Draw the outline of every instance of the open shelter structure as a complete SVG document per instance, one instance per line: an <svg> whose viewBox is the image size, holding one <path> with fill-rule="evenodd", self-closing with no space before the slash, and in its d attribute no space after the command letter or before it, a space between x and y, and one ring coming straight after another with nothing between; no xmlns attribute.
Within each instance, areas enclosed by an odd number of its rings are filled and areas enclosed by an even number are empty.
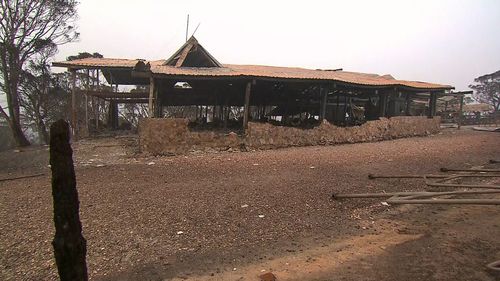
<svg viewBox="0 0 500 281"><path fill-rule="evenodd" d="M73 88L73 101L81 94L89 97L101 99L109 103L108 128L118 128L118 104L127 103L147 103L149 118L165 118L165 108L175 106L196 106L196 119L202 123L219 121L222 128L227 128L229 122L236 124L238 131L246 135L249 121L273 121L278 124L294 126L297 120L309 120L313 123L320 124L325 120L337 126L349 126L362 124L367 121L386 117L407 116L425 116L432 119L436 114L436 105L438 97L450 94L453 86L417 81L399 80L389 75L382 75L344 71L340 69L309 69L294 67L278 67L274 66L222 64L199 43L195 37L191 37L168 59L149 61L138 59L89 58L53 63L54 66L65 67L76 77L75 72L83 70L99 70L112 87L105 91L90 88L80 89ZM118 92L118 85L133 85L143 87L144 91ZM72 124L77 136L79 127L73 102ZM425 102L425 107L414 107L416 101ZM88 113L84 124L88 123Z"/></svg>

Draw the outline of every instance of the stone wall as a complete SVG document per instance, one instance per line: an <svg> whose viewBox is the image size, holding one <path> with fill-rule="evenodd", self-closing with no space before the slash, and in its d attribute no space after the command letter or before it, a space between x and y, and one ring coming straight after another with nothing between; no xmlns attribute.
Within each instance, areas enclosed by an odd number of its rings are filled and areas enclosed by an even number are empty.
<svg viewBox="0 0 500 281"><path fill-rule="evenodd" d="M139 142L141 151L155 155L163 155L182 154L194 150L205 150L209 149L224 150L231 148L238 148L242 142L241 138L235 133L224 134L219 132L209 131L200 131L202 132L191 131L188 127L188 119L176 118L144 118L139 121L138 131L139 135Z"/></svg>
<svg viewBox="0 0 500 281"><path fill-rule="evenodd" d="M414 136L423 136L439 132L440 122L439 116L432 119L424 117L400 116L402 117L382 118L379 120L367 122L361 126L347 127L338 127L326 121L319 126L312 129L302 129L290 127L280 127L267 124L253 123L249 123L248 135L246 138L246 144L251 147L264 149L295 146L326 145L349 143L376 141Z"/></svg>
<svg viewBox="0 0 500 281"><path fill-rule="evenodd" d="M243 147L258 149L268 149L295 146L328 145L345 143L368 142L415 136L423 136L439 132L440 118L436 118L402 116L402 117L383 118L375 121L370 121L360 126L350 127L338 127L326 122L312 129L304 129L271 125L266 123L256 123L250 122L246 138L235 133L224 134L220 132L208 131L191 131L188 127L188 120L175 118L161 119L142 119L139 123L139 134L141 151L157 155L181 154L194 150L219 150L236 149Z"/></svg>

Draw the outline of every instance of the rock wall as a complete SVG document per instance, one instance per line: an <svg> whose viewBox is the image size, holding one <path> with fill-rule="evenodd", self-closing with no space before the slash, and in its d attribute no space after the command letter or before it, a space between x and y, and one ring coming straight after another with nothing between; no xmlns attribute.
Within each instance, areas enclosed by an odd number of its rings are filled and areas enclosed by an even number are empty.
<svg viewBox="0 0 500 281"><path fill-rule="evenodd" d="M375 121L370 121L360 126L348 127L338 127L326 121L319 126L312 129L302 129L290 127L281 127L268 124L253 123L249 123L249 128L246 143L249 147L264 149L294 146L327 145L346 143L367 142L414 136L423 136L439 132L440 122L439 116L432 119L425 117L400 116L402 117L383 118Z"/></svg>
<svg viewBox="0 0 500 281"><path fill-rule="evenodd" d="M235 133L223 134L219 132L209 131L204 131L200 132L192 131L188 128L188 119L176 118L144 118L139 121L138 131L139 135L139 143L141 151L155 155L163 155L182 154L194 150L202 150L202 151L214 149L219 150L226 150L230 148L238 148L243 140Z"/></svg>
<svg viewBox="0 0 500 281"><path fill-rule="evenodd" d="M438 133L440 125L440 117L431 118L421 117L402 116L400 117L384 118L374 121L370 121L360 126L350 127L338 127L326 122L312 129L305 129L277 126L265 123L256 123L250 122L246 137L239 136L235 133L224 134L220 132L208 131L191 131L188 127L188 120L175 118L161 119L151 118L139 120L139 135L141 151L157 155L181 154L194 150L220 150L237 149L241 147L246 147L258 149L268 149L295 146L328 145L346 143L367 142L415 136L423 136Z"/></svg>

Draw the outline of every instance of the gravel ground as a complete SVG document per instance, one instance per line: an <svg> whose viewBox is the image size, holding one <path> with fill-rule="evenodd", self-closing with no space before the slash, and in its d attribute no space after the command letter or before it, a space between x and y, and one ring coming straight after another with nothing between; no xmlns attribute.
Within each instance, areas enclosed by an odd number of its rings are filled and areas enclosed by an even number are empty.
<svg viewBox="0 0 500 281"><path fill-rule="evenodd" d="M88 245L88 266L91 280L167 280L175 277L194 280L205 274L214 278L249 264L257 264L288 255L296 255L317 247L359 234L381 235L383 230L376 228L360 228L363 223L379 219L389 209L374 200L335 202L331 200L331 192L361 192L423 190L423 184L418 180L367 180L367 173L436 173L440 167L470 167L484 164L490 159L500 159L500 135L495 133L450 130L435 136L370 143L335 146L294 148L266 151L202 154L193 154L185 156L150 158L133 157L118 144L100 146L100 152L81 144L76 144L77 179L81 205L81 218ZM55 280L57 276L50 243L53 237L52 202L49 176L0 183L0 280ZM17 153L9 152L0 153L0 176L46 171L46 147ZM500 231L490 233L498 237ZM437 280L463 280L446 278Z"/></svg>

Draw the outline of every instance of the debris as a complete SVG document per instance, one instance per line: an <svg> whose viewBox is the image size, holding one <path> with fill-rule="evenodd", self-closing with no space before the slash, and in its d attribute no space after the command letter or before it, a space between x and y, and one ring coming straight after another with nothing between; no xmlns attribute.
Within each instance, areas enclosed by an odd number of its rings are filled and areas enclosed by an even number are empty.
<svg viewBox="0 0 500 281"><path fill-rule="evenodd" d="M310 166L310 169L315 169L315 167L314 166Z"/></svg>
<svg viewBox="0 0 500 281"><path fill-rule="evenodd" d="M500 132L500 127L489 128L479 127L474 127L471 129L478 131L496 132Z"/></svg>
<svg viewBox="0 0 500 281"><path fill-rule="evenodd" d="M181 235L185 232L182 231L177 231L177 235Z"/></svg>
<svg viewBox="0 0 500 281"><path fill-rule="evenodd" d="M273 273L269 272L264 274L263 274L259 276L260 280L261 281L276 281L277 279L275 275Z"/></svg>
<svg viewBox="0 0 500 281"><path fill-rule="evenodd" d="M423 178L424 176L430 178L445 178L449 176L447 175L415 175L411 174L405 175L381 175L369 174L368 177L369 179L386 178Z"/></svg>
<svg viewBox="0 0 500 281"><path fill-rule="evenodd" d="M245 205L241 205L241 208L246 208L250 206L247 204L243 204Z"/></svg>
<svg viewBox="0 0 500 281"><path fill-rule="evenodd" d="M20 179L29 178L37 177L45 175L45 173L40 173L38 174L28 175L15 177L9 178L0 179L0 182L7 181L11 181Z"/></svg>
<svg viewBox="0 0 500 281"><path fill-rule="evenodd" d="M259 164L258 163L254 163L253 166L259 166Z"/></svg>
<svg viewBox="0 0 500 281"><path fill-rule="evenodd" d="M382 193L341 194L333 194L332 199L349 198L380 198L378 197L388 198L386 202L381 202L382 205L387 206L390 204L463 204L486 205L500 205L500 199L448 199L434 198L441 196L471 194L479 194L500 193L500 185L476 185L452 183L445 183L446 181L455 180L463 177L467 177L471 178L476 177L480 178L487 177L500 177L500 175L492 174L477 174L485 172L500 172L500 170L490 169L453 169L441 168L441 172L454 171L464 171L476 174L465 174L447 175L443 176L439 175L404 175L382 176L376 176L372 174L367 175L370 179L381 178L423 178L427 186L436 187L473 188L486 188L489 190L473 190L459 191L437 192L404 192ZM432 182L426 180L431 177L439 179Z"/></svg>
<svg viewBox="0 0 500 281"><path fill-rule="evenodd" d="M155 165L155 162L150 162L146 164L150 166L151 165Z"/></svg>
<svg viewBox="0 0 500 281"><path fill-rule="evenodd" d="M444 168L444 167L439 170L442 172L485 172L500 173L500 169L454 169Z"/></svg>
<svg viewBox="0 0 500 281"><path fill-rule="evenodd" d="M264 215L258 215L259 218L264 218L266 216Z"/></svg>
<svg viewBox="0 0 500 281"><path fill-rule="evenodd" d="M392 204L460 204L483 205L500 205L500 199L437 199L433 198L429 199L409 199L399 198L391 198L386 201Z"/></svg>
<svg viewBox="0 0 500 281"><path fill-rule="evenodd" d="M493 262L487 265L488 268L495 271L500 271L500 260Z"/></svg>

